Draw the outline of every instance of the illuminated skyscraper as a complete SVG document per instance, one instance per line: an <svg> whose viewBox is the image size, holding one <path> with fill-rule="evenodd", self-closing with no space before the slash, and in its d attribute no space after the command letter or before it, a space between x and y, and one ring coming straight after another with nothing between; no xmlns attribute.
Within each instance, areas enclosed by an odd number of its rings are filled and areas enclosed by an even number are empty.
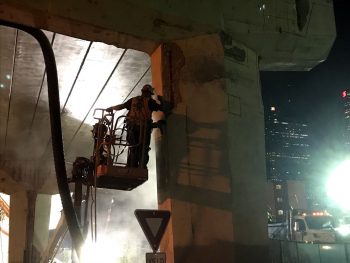
<svg viewBox="0 0 350 263"><path fill-rule="evenodd" d="M304 179L307 172L310 156L309 133L309 129L308 125L304 123L287 121L281 118L276 108L272 106L267 113L266 111L265 131L266 151L267 177L269 179L294 180Z"/></svg>
<svg viewBox="0 0 350 263"><path fill-rule="evenodd" d="M345 90L343 91L342 91L341 95L343 103L344 111L344 116L345 120L344 127L344 142L348 151L350 148L350 92L346 90Z"/></svg>
<svg viewBox="0 0 350 263"><path fill-rule="evenodd" d="M267 179L273 184L274 206L272 209L275 211L275 215L278 222L284 221L286 216L286 211L289 210L291 203L290 197L291 195L288 191L288 181L302 181L307 176L310 159L309 128L306 123L287 121L278 114L278 110L274 107L272 107L265 112L265 132L266 154L266 167Z"/></svg>

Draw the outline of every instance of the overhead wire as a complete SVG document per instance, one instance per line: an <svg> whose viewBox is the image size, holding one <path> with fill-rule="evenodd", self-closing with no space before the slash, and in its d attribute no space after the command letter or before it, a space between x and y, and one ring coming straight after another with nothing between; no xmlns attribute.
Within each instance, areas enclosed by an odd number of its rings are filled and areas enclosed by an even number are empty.
<svg viewBox="0 0 350 263"><path fill-rule="evenodd" d="M119 66L127 51L127 49L124 49L116 64L112 70L97 96L88 111L84 118L81 122L79 126L76 130L66 148L68 150L72 142L87 118L98 100L101 95L105 89L117 68ZM97 210L96 205L97 189L98 188L94 187L92 192L91 193L91 232L93 241L97 241ZM96 175L94 181L94 186L96 186Z"/></svg>
<svg viewBox="0 0 350 263"><path fill-rule="evenodd" d="M66 148L67 149L69 149L70 146L75 137L79 131L95 105L97 101L101 95L103 91L107 85L109 81L121 60L122 58L125 54L127 50L126 48L118 61L116 65L113 69L99 93L97 97L89 109L87 114L86 114L84 118L81 122L79 126L73 135L71 139ZM151 66L148 66L144 73L142 75L130 91L127 95L122 102L123 103L126 101L148 72L149 71Z"/></svg>
<svg viewBox="0 0 350 263"><path fill-rule="evenodd" d="M119 58L116 64L112 70L104 84L101 89L94 101L90 107L87 113L76 130L66 148L69 149L70 146L75 137L78 133L85 121L89 115L91 111L94 107L99 98L105 89L107 85L112 77L115 71L119 65L127 51L127 49L125 49Z"/></svg>
<svg viewBox="0 0 350 263"><path fill-rule="evenodd" d="M18 36L18 29L16 29L14 44L14 49L13 53L12 66L10 83L9 90L9 98L8 105L7 109L8 109L7 113L6 126L4 141L4 145L5 151L6 152L7 143L7 139L9 122L11 106L12 95L14 74L15 70L16 58L17 54Z"/></svg>
<svg viewBox="0 0 350 263"><path fill-rule="evenodd" d="M65 108L67 104L71 94L74 88L79 76L80 76L81 71L84 65L91 48L91 47L93 43L94 42L90 41L87 49L85 53L82 61L80 65L77 73L71 87L64 104L61 111L61 115L63 113Z"/></svg>
<svg viewBox="0 0 350 263"><path fill-rule="evenodd" d="M34 111L31 122L29 131L31 131L33 125L37 110L39 102L41 95L42 90L44 83L44 82L46 75L46 69L45 67L44 72L41 81L41 82L35 106ZM52 48L53 46L56 35L56 32L55 34L54 32L50 43L51 45Z"/></svg>
<svg viewBox="0 0 350 263"><path fill-rule="evenodd" d="M123 103L125 103L128 98L129 98L132 93L139 84L144 77L145 77L149 70L150 70L151 66L149 65L145 71L139 79L134 85L133 87L127 95L122 102ZM128 110L124 110L122 114L120 115L125 115L127 111ZM122 127L120 126L118 127L116 128L118 128Z"/></svg>
<svg viewBox="0 0 350 263"><path fill-rule="evenodd" d="M80 64L78 71L72 84L69 92L66 99L64 104L62 107L61 112L61 116L64 112L65 108L72 93L76 83L79 77L86 60L90 51L93 41L90 41L88 47L85 52L84 56ZM50 145L51 141L52 138L50 137L47 142L46 145L46 146L41 158L42 159L45 157Z"/></svg>
<svg viewBox="0 0 350 263"><path fill-rule="evenodd" d="M123 103L127 100L132 93L139 84L141 81L145 76L148 72L150 70L151 66L149 65L145 71L133 87L127 95L122 102Z"/></svg>

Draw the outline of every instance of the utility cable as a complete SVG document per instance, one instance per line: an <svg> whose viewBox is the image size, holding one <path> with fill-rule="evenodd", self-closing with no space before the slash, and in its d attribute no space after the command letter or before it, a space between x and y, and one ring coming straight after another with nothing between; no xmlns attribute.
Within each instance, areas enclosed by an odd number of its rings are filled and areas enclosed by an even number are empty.
<svg viewBox="0 0 350 263"><path fill-rule="evenodd" d="M9 91L9 96L7 116L6 125L6 129L5 134L4 141L5 153L6 151L7 143L7 139L9 122L11 106L12 97L13 83L15 69L16 57L17 53L18 37L18 29L16 29L14 44L14 49L13 53L12 66L11 77Z"/></svg>
<svg viewBox="0 0 350 263"><path fill-rule="evenodd" d="M39 101L41 96L42 90L44 83L44 82L46 75L46 69L45 67L44 72L41 81L41 82L39 90L37 97L37 98L34 111L31 122L30 126L30 130L31 132L32 128L35 118L37 112L38 104L39 106ZM55 40L56 34L56 33L54 33L51 40L51 46L52 48Z"/></svg>

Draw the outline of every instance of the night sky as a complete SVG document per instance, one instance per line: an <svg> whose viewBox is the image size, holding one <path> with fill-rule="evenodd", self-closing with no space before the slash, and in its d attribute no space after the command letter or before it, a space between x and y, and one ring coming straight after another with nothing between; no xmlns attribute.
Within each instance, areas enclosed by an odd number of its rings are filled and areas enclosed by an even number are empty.
<svg viewBox="0 0 350 263"><path fill-rule="evenodd" d="M337 30L337 37L332 49L327 60L308 72L261 72L262 91L264 106L267 107L273 105L279 108L280 113L286 116L289 120L300 121L310 124L310 140L312 148L312 167L313 175L326 175L327 171L333 164L335 160L344 158L344 154L341 153L343 121L343 111L341 101L341 91L345 89L350 89L350 27L349 0L334 0L334 6Z"/></svg>

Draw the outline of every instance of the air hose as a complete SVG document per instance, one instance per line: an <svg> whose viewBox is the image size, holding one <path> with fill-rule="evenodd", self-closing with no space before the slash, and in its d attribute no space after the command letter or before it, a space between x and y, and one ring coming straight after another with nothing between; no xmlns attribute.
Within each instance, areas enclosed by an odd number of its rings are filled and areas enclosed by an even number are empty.
<svg viewBox="0 0 350 263"><path fill-rule="evenodd" d="M58 188L62 203L64 213L73 244L78 254L78 256L84 240L80 228L79 222L76 214L74 208L70 194L70 190L68 184L64 155L63 146L60 113L60 109L59 92L57 71L54 53L48 39L44 33L39 29L34 28L6 21L0 20L0 25L15 28L23 31L34 37L38 42L42 50L46 68L47 76L48 95L52 143L55 169Z"/></svg>

